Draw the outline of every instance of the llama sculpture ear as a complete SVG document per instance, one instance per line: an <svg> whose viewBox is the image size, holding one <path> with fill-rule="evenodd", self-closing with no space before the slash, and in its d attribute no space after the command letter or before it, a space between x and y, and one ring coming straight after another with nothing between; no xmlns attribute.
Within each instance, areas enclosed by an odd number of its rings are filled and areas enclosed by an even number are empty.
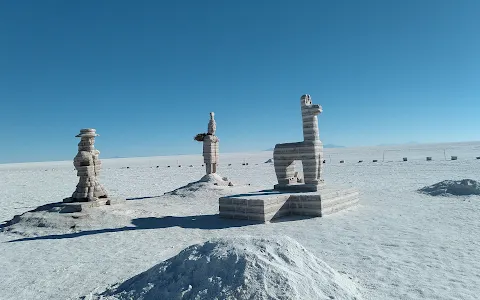
<svg viewBox="0 0 480 300"><path fill-rule="evenodd" d="M306 94L301 97L301 105L304 106L308 106L312 105L312 103L310 95Z"/></svg>

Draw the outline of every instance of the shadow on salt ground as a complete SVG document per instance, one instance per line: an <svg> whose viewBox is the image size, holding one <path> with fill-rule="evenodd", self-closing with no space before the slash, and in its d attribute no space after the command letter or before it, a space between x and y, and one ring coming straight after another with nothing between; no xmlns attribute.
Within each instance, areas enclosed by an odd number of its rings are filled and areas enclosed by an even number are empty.
<svg viewBox="0 0 480 300"><path fill-rule="evenodd" d="M319 220L322 218L315 216L310 216L300 215L290 214L292 215L281 216L283 217L276 218L270 221L270 223L274 224L277 223L285 223L297 221L310 220L310 219L314 220L315 219Z"/></svg>
<svg viewBox="0 0 480 300"><path fill-rule="evenodd" d="M226 198L232 198L249 196L253 196L272 195L293 194L300 193L304 193L306 192L298 191L281 191L270 189L268 190L261 190L259 191L246 193L233 195L225 196L223 197Z"/></svg>
<svg viewBox="0 0 480 300"><path fill-rule="evenodd" d="M158 198L162 196L145 196L143 197L136 197L126 198L127 202L129 200L140 200L147 199Z"/></svg>
<svg viewBox="0 0 480 300"><path fill-rule="evenodd" d="M72 238L105 233L111 233L135 230L158 229L174 227L209 230L222 229L260 224L263 223L244 220L240 220L222 219L216 214L212 215L185 216L180 217L174 216L167 216L160 218L152 217L132 219L132 226L127 226L119 228L110 228L84 231L65 234L51 235L36 237L16 239L8 242L17 242L39 240L46 240Z"/></svg>

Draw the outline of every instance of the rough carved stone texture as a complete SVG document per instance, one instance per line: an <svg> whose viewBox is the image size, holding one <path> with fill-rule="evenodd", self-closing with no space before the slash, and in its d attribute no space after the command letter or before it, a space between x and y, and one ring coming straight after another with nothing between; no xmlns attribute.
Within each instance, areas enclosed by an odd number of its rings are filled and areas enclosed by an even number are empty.
<svg viewBox="0 0 480 300"><path fill-rule="evenodd" d="M214 112L210 112L210 120L208 124L208 134L204 137L203 144L203 153L204 161L206 168L206 175L216 173L219 156L219 140L217 136L215 136L216 128L216 123L214 117Z"/></svg>
<svg viewBox="0 0 480 300"><path fill-rule="evenodd" d="M274 149L274 165L278 183L274 188L281 190L292 190L317 191L324 182L322 176L322 166L323 146L319 137L318 120L318 116L322 111L322 107L313 103L309 94L302 95L300 99L304 141L292 143L277 144ZM295 160L301 160L303 167L303 185L295 184L298 180L295 177Z"/></svg>
<svg viewBox="0 0 480 300"><path fill-rule="evenodd" d="M81 129L79 134L75 137L80 137L81 139L78 145L78 152L74 159L74 165L77 171L77 175L79 179L76 189L71 198L64 199L65 202L82 202L95 201L101 198L107 198L108 196L106 190L98 181L98 177L100 173L101 165L101 161L98 159L100 152L94 148L95 137L98 136L95 129Z"/></svg>

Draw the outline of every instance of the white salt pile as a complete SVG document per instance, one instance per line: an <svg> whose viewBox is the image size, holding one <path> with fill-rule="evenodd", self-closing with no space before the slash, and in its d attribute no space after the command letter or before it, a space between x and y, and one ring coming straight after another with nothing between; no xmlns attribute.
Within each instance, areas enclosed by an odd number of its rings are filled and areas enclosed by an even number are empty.
<svg viewBox="0 0 480 300"><path fill-rule="evenodd" d="M225 177L222 178L220 175L214 173L212 174L208 174L204 176L198 181L192 182L186 185L169 192L166 192L165 195L174 195L184 197L189 197L196 196L193 194L197 192L201 192L210 191L211 192L216 190L221 191L229 188L235 185Z"/></svg>
<svg viewBox="0 0 480 300"><path fill-rule="evenodd" d="M224 177L222 177L219 175L215 173L211 173L213 174L208 174L203 176L200 180L200 182L204 182L213 183L217 185L228 185L229 183L229 182L228 178Z"/></svg>
<svg viewBox="0 0 480 300"><path fill-rule="evenodd" d="M33 210L15 216L0 227L0 232L7 232L21 235L25 237L36 237L54 234L67 234L89 230L101 230L107 228L114 228L126 226L131 226L131 216L115 213L117 209L121 211L126 206L120 205L97 207L80 212L70 213L60 213L61 207L61 203L51 203L39 207Z"/></svg>
<svg viewBox="0 0 480 300"><path fill-rule="evenodd" d="M430 186L427 186L418 190L419 192L427 194L433 196L447 196L452 195L457 196L480 195L480 183L474 180L470 179L457 180L459 181L447 180L443 181Z"/></svg>
<svg viewBox="0 0 480 300"><path fill-rule="evenodd" d="M183 250L177 255L122 283L114 286L101 294L89 295L86 299L245 299L354 299L361 300L362 296L354 282L345 276L337 272L307 250L293 239L285 237L273 239L257 238L246 236L234 238L222 238L191 246Z"/></svg>

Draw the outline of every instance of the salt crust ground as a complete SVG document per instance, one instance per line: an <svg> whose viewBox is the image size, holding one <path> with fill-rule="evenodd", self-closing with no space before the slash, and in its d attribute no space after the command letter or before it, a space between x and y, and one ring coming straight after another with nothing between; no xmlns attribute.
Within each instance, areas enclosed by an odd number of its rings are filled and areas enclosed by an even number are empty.
<svg viewBox="0 0 480 300"><path fill-rule="evenodd" d="M284 237L256 238L249 236L215 239L188 247L175 256L158 264L146 271L112 287L104 292L88 298L92 299L136 299L140 300L155 299L206 299L210 300L231 299L239 300L246 299L317 299L358 300L363 299L354 282L344 275L340 274L316 257L293 239Z"/></svg>
<svg viewBox="0 0 480 300"><path fill-rule="evenodd" d="M293 237L308 250L340 273L349 274L364 292L365 299L477 299L480 292L480 235L480 196L434 197L417 193L418 189L444 180L479 179L480 160L474 160L480 153L480 143L441 145L415 145L415 150L404 147L326 149L325 175L327 183L356 186L362 194L360 206L328 217L308 219L296 218L291 221L260 225L218 219L218 196L230 191L237 193L250 182L250 190L271 188L276 181L272 165L262 163L273 156L271 152L222 155L219 173L234 181L237 186L192 191L188 194L159 196L202 178L201 156L162 157L103 160L105 168L101 180L114 196L129 198L123 209L101 210L110 226L91 225L84 230L23 236L7 232L0 233L0 299L73 299L103 291L113 284L124 281L175 255L188 246L217 238L244 235L267 237L282 235ZM9 220L14 216L48 203L59 201L72 192L77 180L71 161L63 162L0 165L0 220ZM458 161L444 161L444 148L447 156L458 155ZM432 156L434 161L426 162L425 156ZM183 165L176 168L177 159ZM341 159L346 159L344 164L337 163ZM409 162L401 162L406 155ZM241 166L245 159L249 166Z"/></svg>
<svg viewBox="0 0 480 300"><path fill-rule="evenodd" d="M119 204L90 208L78 213L59 213L60 208L57 203L46 204L19 215L15 215L12 219L5 222L0 231L17 234L27 238L48 236L48 238L59 237L66 234L80 235L89 234L93 231L106 232L110 230L117 231L126 231L146 227L144 228L156 227L153 216L156 216L154 212L150 212L150 208L143 209L142 202L124 202ZM204 175L200 180L193 182L157 197L151 197L167 202L172 199L171 196L190 199L204 195L217 197L234 193L243 193L251 190L251 188L245 185L241 186L229 186L230 181L225 177L222 177L217 174ZM132 215L137 217L132 221ZM141 199L129 199L132 200L143 200Z"/></svg>

